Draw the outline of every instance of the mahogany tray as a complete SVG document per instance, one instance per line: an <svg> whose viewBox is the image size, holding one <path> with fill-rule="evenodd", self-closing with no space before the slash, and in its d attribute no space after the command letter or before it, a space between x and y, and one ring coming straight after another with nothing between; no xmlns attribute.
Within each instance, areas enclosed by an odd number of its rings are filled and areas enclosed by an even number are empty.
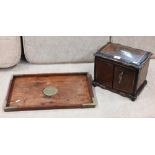
<svg viewBox="0 0 155 155"><path fill-rule="evenodd" d="M20 75L14 75L10 83L10 86L4 109L5 112L12 111L35 110L53 109L68 108L89 108L97 106L94 100L94 95L92 87L92 76L87 73L57 73L55 74L42 74Z"/></svg>

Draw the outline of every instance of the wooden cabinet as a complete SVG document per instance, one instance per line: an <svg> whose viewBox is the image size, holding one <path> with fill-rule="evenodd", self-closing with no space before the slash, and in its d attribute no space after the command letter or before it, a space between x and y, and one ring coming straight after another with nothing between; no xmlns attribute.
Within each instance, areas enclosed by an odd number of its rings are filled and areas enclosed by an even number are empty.
<svg viewBox="0 0 155 155"><path fill-rule="evenodd" d="M131 98L133 100L135 100L142 89L146 84L147 83L146 78L148 68L149 64L149 60L152 53L148 52L121 45L112 43L108 43L108 44L95 54L95 63L94 76L94 80L93 85L95 86L99 86L103 88L108 89L112 91Z"/></svg>

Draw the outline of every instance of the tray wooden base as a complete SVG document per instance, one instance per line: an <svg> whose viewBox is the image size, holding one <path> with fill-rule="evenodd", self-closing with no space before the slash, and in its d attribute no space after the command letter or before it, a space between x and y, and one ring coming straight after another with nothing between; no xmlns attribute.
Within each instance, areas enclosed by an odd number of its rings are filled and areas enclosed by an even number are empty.
<svg viewBox="0 0 155 155"><path fill-rule="evenodd" d="M40 74L34 75L17 75L13 76L13 78L10 84L10 86L7 98L7 102L4 108L4 111L12 111L33 110L53 109L68 108L82 108L95 107L94 95L91 84L92 80L91 76L87 73L61 73L59 74ZM55 92L52 96L52 92L49 91L49 87L55 88ZM46 95L50 95L51 92L51 97Z"/></svg>

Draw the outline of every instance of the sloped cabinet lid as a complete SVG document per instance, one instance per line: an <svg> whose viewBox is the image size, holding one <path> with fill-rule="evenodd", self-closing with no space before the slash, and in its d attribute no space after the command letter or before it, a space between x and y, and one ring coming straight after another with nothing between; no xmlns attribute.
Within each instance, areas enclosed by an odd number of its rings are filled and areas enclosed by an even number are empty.
<svg viewBox="0 0 155 155"><path fill-rule="evenodd" d="M95 55L96 56L97 56L108 59L116 61L124 64L138 68L142 65L144 61L152 55L151 52L144 51L139 49L131 48L133 47L128 47L123 45L111 43L109 43L106 45L98 51Z"/></svg>

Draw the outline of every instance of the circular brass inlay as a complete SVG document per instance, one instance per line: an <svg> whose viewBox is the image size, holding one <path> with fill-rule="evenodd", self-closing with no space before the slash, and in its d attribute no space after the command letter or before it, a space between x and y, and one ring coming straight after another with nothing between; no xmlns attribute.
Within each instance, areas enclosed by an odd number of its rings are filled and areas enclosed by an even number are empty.
<svg viewBox="0 0 155 155"><path fill-rule="evenodd" d="M46 87L43 91L44 95L45 95L49 97L57 94L58 93L58 89L54 87L50 86L48 87Z"/></svg>

